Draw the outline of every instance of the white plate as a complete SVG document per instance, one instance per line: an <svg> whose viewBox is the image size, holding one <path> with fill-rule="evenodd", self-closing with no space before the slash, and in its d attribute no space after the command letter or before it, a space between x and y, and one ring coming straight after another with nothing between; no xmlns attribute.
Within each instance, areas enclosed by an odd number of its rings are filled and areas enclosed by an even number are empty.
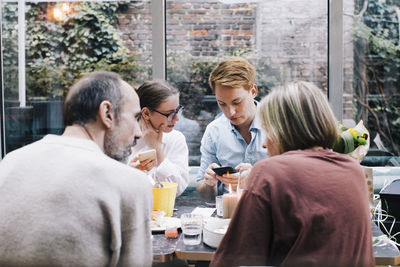
<svg viewBox="0 0 400 267"><path fill-rule="evenodd" d="M165 231L165 229L166 225L170 225L168 224L174 225L178 228L182 227L181 226L181 222L180 218L170 217L164 217L163 220L162 224L159 226L157 226L151 227L151 230L156 232L159 231Z"/></svg>

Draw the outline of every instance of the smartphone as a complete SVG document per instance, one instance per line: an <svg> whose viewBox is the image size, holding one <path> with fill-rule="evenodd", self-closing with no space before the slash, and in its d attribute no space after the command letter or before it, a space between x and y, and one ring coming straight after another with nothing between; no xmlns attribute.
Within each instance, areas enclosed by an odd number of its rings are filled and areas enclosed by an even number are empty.
<svg viewBox="0 0 400 267"><path fill-rule="evenodd" d="M156 159L156 150L154 149L149 149L151 150L144 151L139 153L138 156L139 161L141 162L148 159L152 159L150 160Z"/></svg>
<svg viewBox="0 0 400 267"><path fill-rule="evenodd" d="M232 173L236 173L239 171L229 166L224 166L226 167L222 167L214 168L213 170L217 175L222 176L224 174L229 173L227 172Z"/></svg>

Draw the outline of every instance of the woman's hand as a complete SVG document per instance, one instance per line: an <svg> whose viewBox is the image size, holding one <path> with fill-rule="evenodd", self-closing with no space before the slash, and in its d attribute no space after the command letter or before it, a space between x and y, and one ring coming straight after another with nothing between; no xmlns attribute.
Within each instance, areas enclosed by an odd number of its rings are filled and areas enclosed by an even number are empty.
<svg viewBox="0 0 400 267"><path fill-rule="evenodd" d="M144 141L148 146L157 150L160 149L162 141L163 131L164 124L161 124L158 129L154 127L150 120L141 119L140 122L141 129L143 134L142 138Z"/></svg>
<svg viewBox="0 0 400 267"><path fill-rule="evenodd" d="M208 166L208 167L205 171L204 178L204 182L208 185L214 187L217 183L218 182L216 173L211 169L216 168L221 166L217 165L219 164L213 163Z"/></svg>
<svg viewBox="0 0 400 267"><path fill-rule="evenodd" d="M157 160L155 159L148 159L141 162L139 161L137 156L130 161L128 165L132 167L136 168L143 171L149 171L157 165Z"/></svg>

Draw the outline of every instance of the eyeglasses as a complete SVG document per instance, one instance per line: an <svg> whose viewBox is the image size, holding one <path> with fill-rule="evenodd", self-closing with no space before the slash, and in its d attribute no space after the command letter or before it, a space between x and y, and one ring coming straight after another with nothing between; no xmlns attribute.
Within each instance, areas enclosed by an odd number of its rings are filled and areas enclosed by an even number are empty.
<svg viewBox="0 0 400 267"><path fill-rule="evenodd" d="M158 113L166 117L169 122L173 120L173 119L176 115L181 116L182 112L184 108L181 104L176 110L176 111L170 113L164 114L166 113L162 113L156 110L151 110Z"/></svg>

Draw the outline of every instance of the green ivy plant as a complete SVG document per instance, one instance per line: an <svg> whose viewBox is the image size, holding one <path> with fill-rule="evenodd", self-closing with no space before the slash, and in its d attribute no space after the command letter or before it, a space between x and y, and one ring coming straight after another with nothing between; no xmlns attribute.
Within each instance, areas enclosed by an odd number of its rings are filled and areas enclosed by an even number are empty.
<svg viewBox="0 0 400 267"><path fill-rule="evenodd" d="M399 147L400 133L400 95L399 91L400 87L400 59L399 18L395 10L400 7L400 0L373 1L356 0L356 10L361 10L360 13L355 15L354 28L354 51L355 57L354 72L355 74L354 85L355 104L358 105L356 117L357 121L363 119L373 138L378 132L384 144L392 153L398 156L400 155Z"/></svg>
<svg viewBox="0 0 400 267"><path fill-rule="evenodd" d="M113 2L81 2L73 4L73 12L61 21L56 21L49 16L49 10L57 3L27 3L26 26L29 33L26 37L27 85L27 97L31 98L40 96L49 99L63 99L72 83L84 74L97 69L111 70L119 72L130 82L137 83L137 71L142 70L148 73L148 68L140 67L136 62L136 58L128 53L123 44L116 26L119 11L126 8L127 3Z"/></svg>
<svg viewBox="0 0 400 267"><path fill-rule="evenodd" d="M18 99L18 19L16 15L18 11L18 6L16 2L2 2L2 12L3 10L2 19L2 45L3 67L3 77L5 78L3 81L4 91L4 95L5 99Z"/></svg>

